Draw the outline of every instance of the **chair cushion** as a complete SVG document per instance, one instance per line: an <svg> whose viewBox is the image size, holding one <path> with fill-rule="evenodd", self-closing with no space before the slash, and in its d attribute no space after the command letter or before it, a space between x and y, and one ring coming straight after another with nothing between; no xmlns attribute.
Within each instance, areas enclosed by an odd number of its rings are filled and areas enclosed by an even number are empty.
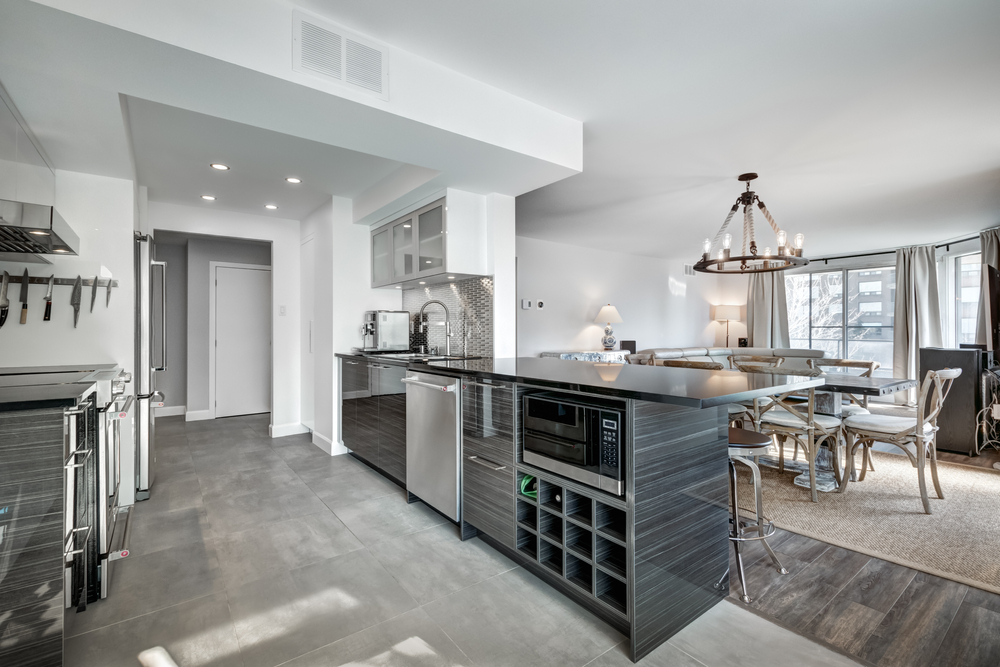
<svg viewBox="0 0 1000 667"><path fill-rule="evenodd" d="M848 417L844 420L844 425L849 428L889 434L897 434L915 428L917 422L917 418L891 416L874 414L862 414ZM933 427L928 423L924 423L924 433L933 432Z"/></svg>
<svg viewBox="0 0 1000 667"><path fill-rule="evenodd" d="M774 401L771 397L764 396L757 399L760 406L765 406ZM749 408L753 408L754 402L753 399L739 402L739 404L745 406Z"/></svg>
<svg viewBox="0 0 1000 667"><path fill-rule="evenodd" d="M805 426L805 421L796 417L783 408L775 407L764 414L761 419L764 423L792 427ZM826 429L835 429L841 425L842 419L828 415L814 414L814 420L816 424Z"/></svg>
<svg viewBox="0 0 1000 667"><path fill-rule="evenodd" d="M747 408L741 404L732 403L727 405L728 411L730 416L738 414L743 414L747 412Z"/></svg>
<svg viewBox="0 0 1000 667"><path fill-rule="evenodd" d="M850 416L859 415L870 414L869 410L861 406L854 404L847 405L846 404L841 407L842 413L842 417L845 418Z"/></svg>

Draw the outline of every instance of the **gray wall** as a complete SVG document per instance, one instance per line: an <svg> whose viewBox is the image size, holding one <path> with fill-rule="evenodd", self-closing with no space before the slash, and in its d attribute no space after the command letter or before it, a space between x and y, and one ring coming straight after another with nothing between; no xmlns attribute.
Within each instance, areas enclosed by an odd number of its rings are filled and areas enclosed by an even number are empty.
<svg viewBox="0 0 1000 667"><path fill-rule="evenodd" d="M155 248L155 259L168 262L166 291L167 311L167 340L168 360L167 371L155 374L156 388L164 394L166 407L186 406L187 384L187 283L187 245L186 241L166 243L157 242Z"/></svg>
<svg viewBox="0 0 1000 667"><path fill-rule="evenodd" d="M209 262L218 261L267 266L271 265L271 251L269 243L247 241L238 239L193 237L188 240L187 271L187 380L186 403L188 412L209 410L209 351L211 338L209 313L210 291L210 275Z"/></svg>

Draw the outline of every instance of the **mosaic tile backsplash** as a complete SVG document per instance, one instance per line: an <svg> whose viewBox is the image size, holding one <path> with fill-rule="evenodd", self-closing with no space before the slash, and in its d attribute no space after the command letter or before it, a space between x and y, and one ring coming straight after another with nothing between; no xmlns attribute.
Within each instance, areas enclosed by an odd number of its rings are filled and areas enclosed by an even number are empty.
<svg viewBox="0 0 1000 667"><path fill-rule="evenodd" d="M425 320L430 322L426 336L420 332L418 317L420 309L428 300L439 300L446 304L449 310L452 331L451 348L452 354L487 357L493 357L493 303L494 297L492 277L477 277L454 282L403 290L402 308L411 314L411 350L419 350L419 345L428 344L428 351L437 345L440 353L444 353L446 343L443 308L436 304L429 305L425 312Z"/></svg>

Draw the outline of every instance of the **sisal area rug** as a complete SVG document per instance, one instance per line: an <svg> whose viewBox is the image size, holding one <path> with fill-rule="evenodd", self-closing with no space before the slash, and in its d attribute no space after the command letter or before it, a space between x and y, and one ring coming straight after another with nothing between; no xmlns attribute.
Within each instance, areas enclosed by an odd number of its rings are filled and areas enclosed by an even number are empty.
<svg viewBox="0 0 1000 667"><path fill-rule="evenodd" d="M864 482L851 482L845 493L820 493L819 503L811 503L808 489L793 485L792 480L796 473L761 466L765 514L780 528L908 567L1000 594L1000 471L939 462L939 476L945 499L936 498L928 469L927 478L932 514L924 514L920 498L916 470L905 456L873 452L875 472L869 470ZM744 475L745 466L737 465L740 476L740 508L748 508L750 499L749 472ZM860 454L856 465L860 468Z"/></svg>

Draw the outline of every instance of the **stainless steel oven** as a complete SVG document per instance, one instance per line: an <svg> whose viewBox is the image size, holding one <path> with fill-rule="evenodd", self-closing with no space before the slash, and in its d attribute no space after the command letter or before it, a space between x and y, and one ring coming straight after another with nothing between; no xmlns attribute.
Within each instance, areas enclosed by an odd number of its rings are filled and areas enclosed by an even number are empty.
<svg viewBox="0 0 1000 667"><path fill-rule="evenodd" d="M619 496L624 495L623 452L626 420L624 403L610 400L590 399L552 392L527 395L523 399L523 458L524 462Z"/></svg>
<svg viewBox="0 0 1000 667"><path fill-rule="evenodd" d="M96 386L92 386L90 390L80 398L75 406L64 411L64 570L64 583L65 607L85 611L90 591L96 583L92 574L97 562L97 546L94 534L95 518L95 488L97 436Z"/></svg>

